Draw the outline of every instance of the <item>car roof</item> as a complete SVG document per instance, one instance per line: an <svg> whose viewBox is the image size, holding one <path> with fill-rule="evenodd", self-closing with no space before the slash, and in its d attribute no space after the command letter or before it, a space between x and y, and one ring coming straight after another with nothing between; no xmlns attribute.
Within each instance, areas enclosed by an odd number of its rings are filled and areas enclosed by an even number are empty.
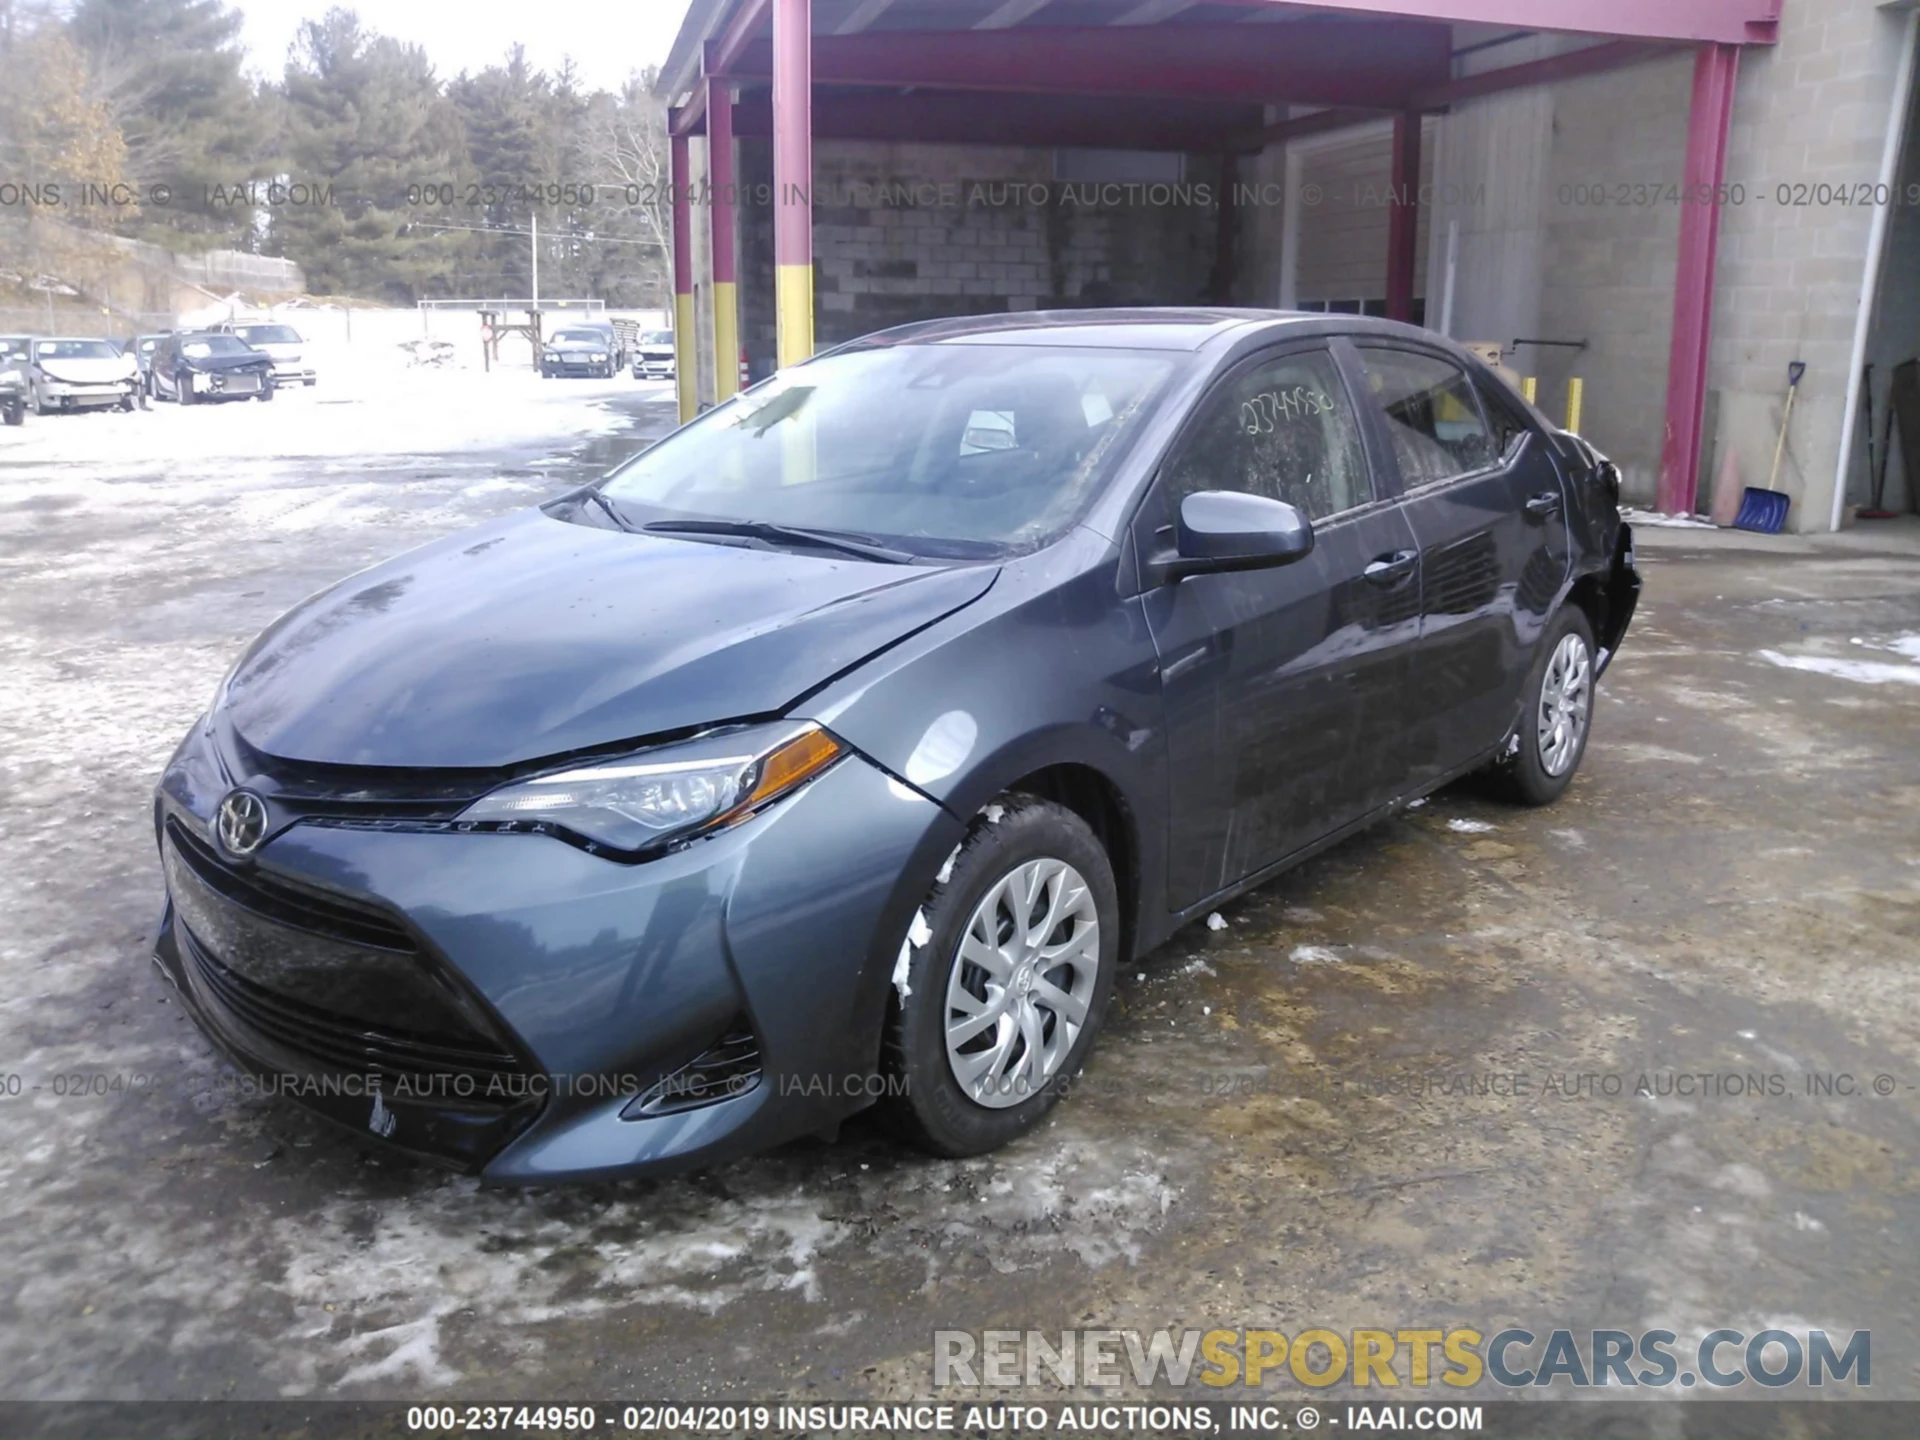
<svg viewBox="0 0 1920 1440"><path fill-rule="evenodd" d="M877 332L856 343L887 345L910 344L1012 344L1195 351L1223 335L1255 324L1315 318L1283 312L1223 307L1117 307L1113 308L1030 311L978 315L920 322Z"/></svg>

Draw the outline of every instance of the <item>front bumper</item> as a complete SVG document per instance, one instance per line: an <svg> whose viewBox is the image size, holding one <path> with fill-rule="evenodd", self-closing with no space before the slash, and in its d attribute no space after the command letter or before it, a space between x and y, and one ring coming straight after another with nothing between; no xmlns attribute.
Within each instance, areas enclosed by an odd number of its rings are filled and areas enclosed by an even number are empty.
<svg viewBox="0 0 1920 1440"><path fill-rule="evenodd" d="M637 378L668 380L675 378L675 362L670 359L643 359L635 364L634 369Z"/></svg>
<svg viewBox="0 0 1920 1440"><path fill-rule="evenodd" d="M467 833L445 825L298 818L260 777L237 775L198 727L162 777L155 813L170 894L155 956L210 1036L265 1087L385 1143L503 1182L534 1182L705 1164L828 1127L871 1101L892 961L914 908L963 827L931 802L854 755L749 822L644 865L615 864L548 835ZM744 1032L758 1051L758 1073L706 1102L632 1119L641 1100ZM214 808L238 780L266 797L276 827L249 863L229 861L210 838Z"/></svg>
<svg viewBox="0 0 1920 1440"><path fill-rule="evenodd" d="M313 367L298 361L284 361L276 360L273 365L271 374L274 382L278 385L311 384L317 380L317 373Z"/></svg>
<svg viewBox="0 0 1920 1440"><path fill-rule="evenodd" d="M610 373L615 363L604 356L599 359L589 360L582 358L569 357L542 361L543 368L550 373L556 375L600 376Z"/></svg>
<svg viewBox="0 0 1920 1440"><path fill-rule="evenodd" d="M274 386L271 372L235 372L191 372L191 387L195 397L211 399L253 397Z"/></svg>
<svg viewBox="0 0 1920 1440"><path fill-rule="evenodd" d="M130 379L121 381L90 383L77 383L46 380L41 382L38 389L41 402L64 406L107 405L117 404L137 393L138 381Z"/></svg>

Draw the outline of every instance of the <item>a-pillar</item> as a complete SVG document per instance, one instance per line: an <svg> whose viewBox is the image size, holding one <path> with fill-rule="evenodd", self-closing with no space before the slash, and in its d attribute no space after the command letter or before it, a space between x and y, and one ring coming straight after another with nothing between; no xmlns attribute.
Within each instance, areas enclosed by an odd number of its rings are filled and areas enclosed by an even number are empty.
<svg viewBox="0 0 1920 1440"><path fill-rule="evenodd" d="M1724 181L1730 121L1741 47L1729 44L1706 44L1698 49L1694 73L1682 195L1689 198L1680 211L1679 256L1674 301L1663 450L1656 505L1663 514L1688 514L1695 509L1705 407L1719 219L1719 188Z"/></svg>
<svg viewBox="0 0 1920 1440"><path fill-rule="evenodd" d="M777 363L783 368L808 359L814 351L814 294L811 193L813 184L811 117L811 0L773 0L773 67L772 84L777 343Z"/></svg>
<svg viewBox="0 0 1920 1440"><path fill-rule="evenodd" d="M716 399L722 403L739 390L740 344L738 322L735 225L736 177L733 136L733 97L731 84L723 79L709 77L707 97L710 240Z"/></svg>
<svg viewBox="0 0 1920 1440"><path fill-rule="evenodd" d="M674 282L674 333L675 369L679 419L684 425L697 414L697 358L691 211L691 172L688 136L675 133L670 140L671 233Z"/></svg>

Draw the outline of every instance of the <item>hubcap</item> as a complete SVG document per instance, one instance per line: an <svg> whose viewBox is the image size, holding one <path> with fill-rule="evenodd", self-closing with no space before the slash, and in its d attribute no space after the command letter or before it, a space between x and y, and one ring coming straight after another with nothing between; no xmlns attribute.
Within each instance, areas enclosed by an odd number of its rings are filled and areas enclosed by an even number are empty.
<svg viewBox="0 0 1920 1440"><path fill-rule="evenodd" d="M962 1090L977 1103L993 1109L1016 1105L1038 1093L1060 1071L1086 1021L1097 975L1100 947L1098 912L1083 876L1063 860L1043 858L1023 863L996 882L976 906L964 930L951 967L944 1014L948 1063Z"/></svg>
<svg viewBox="0 0 1920 1440"><path fill-rule="evenodd" d="M1562 637L1549 660L1540 694L1537 735L1540 762L1548 775L1557 778L1568 771L1578 755L1590 715L1592 693L1590 652L1582 636L1570 633Z"/></svg>

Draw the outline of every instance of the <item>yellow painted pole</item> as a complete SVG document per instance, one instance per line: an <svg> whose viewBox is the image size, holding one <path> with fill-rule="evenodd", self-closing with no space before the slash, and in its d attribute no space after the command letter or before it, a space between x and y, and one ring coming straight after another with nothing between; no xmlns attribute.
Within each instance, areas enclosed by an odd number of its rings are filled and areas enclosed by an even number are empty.
<svg viewBox="0 0 1920 1440"><path fill-rule="evenodd" d="M1571 433L1579 434L1583 416L1584 384L1583 379L1577 376L1569 379L1568 386L1566 429Z"/></svg>
<svg viewBox="0 0 1920 1440"><path fill-rule="evenodd" d="M1529 404L1537 404L1537 378L1532 376L1523 377L1521 386L1523 396Z"/></svg>
<svg viewBox="0 0 1920 1440"><path fill-rule="evenodd" d="M679 419L684 425L697 414L697 387L696 318L693 289L692 237L689 144L686 135L673 135L670 144L671 217L674 282L674 331L675 369Z"/></svg>
<svg viewBox="0 0 1920 1440"><path fill-rule="evenodd" d="M733 148L733 97L731 84L723 79L708 78L708 157L710 190L710 249L713 285L712 296L716 402L723 403L739 391L739 341L735 244L735 172Z"/></svg>
<svg viewBox="0 0 1920 1440"><path fill-rule="evenodd" d="M777 361L781 369L807 360L814 352L814 293L811 192L813 184L811 117L811 0L772 0L773 55L772 82Z"/></svg>

